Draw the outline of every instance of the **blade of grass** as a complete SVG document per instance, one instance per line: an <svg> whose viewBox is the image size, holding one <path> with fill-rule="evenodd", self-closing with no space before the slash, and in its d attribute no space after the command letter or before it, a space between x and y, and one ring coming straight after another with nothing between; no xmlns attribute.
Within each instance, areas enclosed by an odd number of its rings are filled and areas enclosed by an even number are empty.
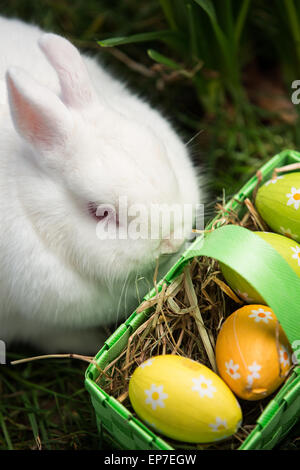
<svg viewBox="0 0 300 470"><path fill-rule="evenodd" d="M244 0L242 3L237 19L235 27L235 31L234 33L236 46L237 45L239 44L241 35L246 19L250 4L250 0Z"/></svg>
<svg viewBox="0 0 300 470"><path fill-rule="evenodd" d="M208 15L211 21L212 26L214 30L216 38L218 42L223 55L224 65L225 63L227 73L230 77L231 72L233 72L232 57L227 38L222 30L219 25L213 3L209 0L194 0L194 2L198 4Z"/></svg>
<svg viewBox="0 0 300 470"><path fill-rule="evenodd" d="M57 398L58 397L62 398L63 399L68 400L79 401L70 396L52 390L48 388L34 383L24 379L18 374L13 372L9 370L6 370L6 374L8 375L18 382L22 383L22 384L34 389L39 390Z"/></svg>
<svg viewBox="0 0 300 470"><path fill-rule="evenodd" d="M148 49L147 52L150 58L156 62L164 65L174 70L181 70L182 68L182 66L171 59L153 49Z"/></svg>
<svg viewBox="0 0 300 470"><path fill-rule="evenodd" d="M5 421L1 412L0 410L0 422L2 431L7 445L7 449L10 450L14 450L14 448L10 438L10 436L7 429Z"/></svg>
<svg viewBox="0 0 300 470"><path fill-rule="evenodd" d="M224 0L217 5L219 5L223 7L222 9L222 13L224 17L225 23L225 29L227 37L231 40L234 38L234 21L233 17L232 0Z"/></svg>
<svg viewBox="0 0 300 470"><path fill-rule="evenodd" d="M41 443L39 435L39 429L35 415L33 411L32 412L33 407L31 404L29 399L27 393L24 393L23 396L24 405L27 412L28 419L31 426L33 435L38 449L41 449Z"/></svg>
<svg viewBox="0 0 300 470"><path fill-rule="evenodd" d="M290 25L290 30L291 30L295 45L297 57L298 61L300 61L300 26L298 20L297 11L293 0L284 0L285 5Z"/></svg>
<svg viewBox="0 0 300 470"><path fill-rule="evenodd" d="M208 15L210 18L212 22L217 23L217 19L215 9L213 3L212 4L211 0L194 0Z"/></svg>
<svg viewBox="0 0 300 470"><path fill-rule="evenodd" d="M189 78L193 77L198 70L202 67L203 63L199 62L192 70L184 70L183 65L179 64L171 59L156 51L152 49L148 49L147 52L150 58L156 62L174 70L178 71L178 73L188 78Z"/></svg>
<svg viewBox="0 0 300 470"><path fill-rule="evenodd" d="M155 41L155 40L164 42L177 50L181 51L185 50L184 43L184 38L180 34L170 30L162 30L158 31L136 34L124 37L117 37L105 39L96 42L103 47L111 47L129 44L133 43L137 43L151 41Z"/></svg>
<svg viewBox="0 0 300 470"><path fill-rule="evenodd" d="M96 42L103 47L112 47L126 44L142 42L150 41L155 40L161 40L165 37L174 34L169 30L165 30L161 31L155 31L153 32L136 34L124 37L115 37L101 40Z"/></svg>
<svg viewBox="0 0 300 470"><path fill-rule="evenodd" d="M196 19L196 13L193 8L193 5L192 5L189 0L186 4L187 13L189 26L190 46L191 51L191 55L194 59L198 57L199 49L198 51L198 46L197 35L195 19Z"/></svg>
<svg viewBox="0 0 300 470"><path fill-rule="evenodd" d="M177 30L177 27L175 17L174 17L172 4L170 0L159 0L160 4L166 18L166 19L172 30Z"/></svg>
<svg viewBox="0 0 300 470"><path fill-rule="evenodd" d="M51 450L51 446L48 441L49 441L49 438L44 421L44 419L42 415L39 420L38 426L40 430L43 444L47 450ZM38 400L38 395L36 391L34 391L32 392L33 402L36 409L40 409L40 406Z"/></svg>

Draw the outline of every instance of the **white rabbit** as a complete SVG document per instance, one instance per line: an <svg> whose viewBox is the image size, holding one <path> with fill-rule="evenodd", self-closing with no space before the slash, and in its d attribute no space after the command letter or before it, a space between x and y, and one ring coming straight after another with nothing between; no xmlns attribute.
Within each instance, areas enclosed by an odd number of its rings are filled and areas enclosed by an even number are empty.
<svg viewBox="0 0 300 470"><path fill-rule="evenodd" d="M186 147L165 119L140 98L128 91L125 86L110 75L92 58L80 55L77 49L66 39L13 19L0 18L0 303L0 338L8 343L15 341L28 342L41 351L97 352L106 334L96 329L116 322L133 311L139 300L152 286L146 282L138 289L135 282L137 275L152 280L156 258L164 252L177 252L183 240L131 239L101 240L96 235L96 224L110 224L110 207L117 204L120 197L126 196L129 205L139 203L149 208L150 203L167 204L196 204L201 201L200 178L189 157ZM108 209L101 217L94 214L100 204L106 204Z"/></svg>

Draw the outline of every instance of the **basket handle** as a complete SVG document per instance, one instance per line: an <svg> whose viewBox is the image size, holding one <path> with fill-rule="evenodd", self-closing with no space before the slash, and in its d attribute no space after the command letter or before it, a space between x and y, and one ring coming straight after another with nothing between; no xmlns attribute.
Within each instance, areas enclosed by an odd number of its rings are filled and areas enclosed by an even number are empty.
<svg viewBox="0 0 300 470"><path fill-rule="evenodd" d="M213 258L228 266L241 276L263 297L268 305L274 312L285 332L292 346L294 341L298 343L300 339L300 279L283 257L268 243L250 230L234 225L227 225L216 229L198 240L192 248L186 251L183 256L182 263L195 256L205 256Z"/></svg>

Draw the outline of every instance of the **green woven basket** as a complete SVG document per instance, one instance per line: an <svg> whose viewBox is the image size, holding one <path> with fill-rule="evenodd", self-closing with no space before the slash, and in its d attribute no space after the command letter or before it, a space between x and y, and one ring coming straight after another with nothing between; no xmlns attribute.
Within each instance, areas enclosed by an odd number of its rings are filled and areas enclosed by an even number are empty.
<svg viewBox="0 0 300 470"><path fill-rule="evenodd" d="M274 311L295 350L295 355L299 360L300 340L300 280L281 256L267 243L253 233L237 226L219 227L206 237L198 237L195 241L159 283L158 287L159 291L163 283L170 283L193 257L203 255L212 257L221 261L237 271L260 293ZM90 394L96 417L100 437L116 449L142 450L173 450L171 446L139 420L113 397L109 395L95 382L99 373L97 367L91 363L86 372L85 385ZM257 421L256 426L238 449L272 449L291 429L300 418L300 366L297 366L275 397L269 403ZM95 359L102 370L126 348L130 336L148 317L149 311L138 313L134 312L107 340ZM260 169L264 181L270 178L274 169L292 163L300 163L300 152L286 150L275 156ZM253 176L226 206L238 211L245 198L250 197L257 184L257 177ZM265 269L260 270L261 275L257 275L258 271L251 268L251 263L256 266L258 261L263 259ZM241 258L245 252L251 252L251 258L244 259L241 264ZM144 299L148 299L157 294L153 288ZM278 272L272 268L274 262L280 273L280 277L276 276ZM218 221L218 216L207 227Z"/></svg>

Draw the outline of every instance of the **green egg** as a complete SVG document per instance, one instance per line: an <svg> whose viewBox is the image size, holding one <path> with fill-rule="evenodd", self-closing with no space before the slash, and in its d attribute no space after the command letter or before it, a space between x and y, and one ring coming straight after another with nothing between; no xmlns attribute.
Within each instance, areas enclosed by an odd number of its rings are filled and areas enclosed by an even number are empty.
<svg viewBox="0 0 300 470"><path fill-rule="evenodd" d="M278 234L266 232L254 232L271 245L287 262L300 278L300 245L293 240L287 237ZM243 279L240 275L221 263L221 269L224 277L228 284L238 295L241 298L246 302L251 304L256 303L266 304L265 300L261 297L257 291L251 287L247 281Z"/></svg>
<svg viewBox="0 0 300 470"><path fill-rule="evenodd" d="M262 218L274 232L279 233L300 242L300 172L294 172L288 174L280 175L268 181L258 190L255 203L258 211Z"/></svg>

